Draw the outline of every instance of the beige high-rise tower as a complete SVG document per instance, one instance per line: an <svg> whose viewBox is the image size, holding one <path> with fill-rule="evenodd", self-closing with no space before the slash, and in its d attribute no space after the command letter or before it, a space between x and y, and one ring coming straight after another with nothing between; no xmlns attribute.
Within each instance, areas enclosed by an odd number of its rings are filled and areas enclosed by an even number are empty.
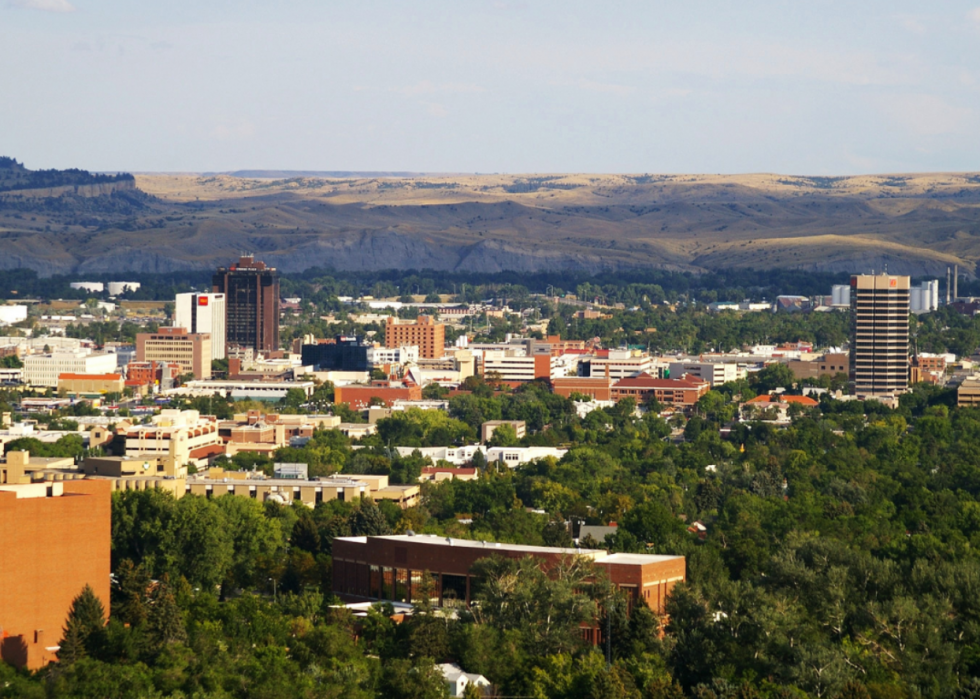
<svg viewBox="0 0 980 699"><path fill-rule="evenodd" d="M850 378L856 395L896 395L908 391L909 369L909 320L910 278L906 276L881 275L855 275L851 277L851 315Z"/></svg>

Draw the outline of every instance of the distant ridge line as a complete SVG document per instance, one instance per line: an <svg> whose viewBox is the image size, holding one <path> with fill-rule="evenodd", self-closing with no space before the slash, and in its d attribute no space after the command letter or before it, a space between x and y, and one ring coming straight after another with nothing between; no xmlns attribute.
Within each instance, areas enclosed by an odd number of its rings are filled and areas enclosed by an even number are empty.
<svg viewBox="0 0 980 699"><path fill-rule="evenodd" d="M438 177L473 173L442 173L399 171L351 171L347 170L335 171L280 170L237 170L229 172L209 173L201 173L208 176L223 175L242 178L279 179L299 177L350 178L365 178L388 177L400 178L413 177Z"/></svg>

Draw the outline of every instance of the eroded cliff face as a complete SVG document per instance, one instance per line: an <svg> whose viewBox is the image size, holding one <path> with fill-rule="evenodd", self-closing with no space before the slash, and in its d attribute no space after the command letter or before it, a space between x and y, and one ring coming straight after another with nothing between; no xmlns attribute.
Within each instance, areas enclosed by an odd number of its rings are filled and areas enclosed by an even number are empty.
<svg viewBox="0 0 980 699"><path fill-rule="evenodd" d="M23 189L0 192L0 199L34 199L57 198L67 194L83 197L95 197L109 195L118 192L131 192L137 189L135 180L120 180L122 181L79 185L68 185L56 187L29 189Z"/></svg>
<svg viewBox="0 0 980 699"><path fill-rule="evenodd" d="M699 271L740 267L761 270L777 268L844 272L882 270L915 275L942 274L950 264L972 271L980 257L980 177L950 175L918 183L911 175L902 188L860 177L828 190L801 179L711 183L704 178L587 176L537 178L532 188L515 176L462 177L449 181L371 179L255 181L229 177L158 176L112 182L9 192L0 196L0 268L28 267L44 275L75 272L161 272L210 269L250 251L288 273L315 267L339 270L422 269L471 272L614 271L640 268Z"/></svg>

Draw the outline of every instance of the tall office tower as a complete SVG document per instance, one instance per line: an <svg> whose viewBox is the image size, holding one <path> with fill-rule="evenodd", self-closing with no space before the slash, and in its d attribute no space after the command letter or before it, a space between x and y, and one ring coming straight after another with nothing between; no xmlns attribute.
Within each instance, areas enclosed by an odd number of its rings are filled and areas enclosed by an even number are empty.
<svg viewBox="0 0 980 699"><path fill-rule="evenodd" d="M224 293L183 293L176 295L174 325L185 328L189 333L206 333L211 335L211 359L222 359L226 357L225 339L226 308Z"/></svg>
<svg viewBox="0 0 980 699"><path fill-rule="evenodd" d="M227 347L239 346L260 351L279 350L279 311L280 295L278 274L275 268L270 268L249 255L241 257L238 263L226 268L219 268L213 279L213 292L225 294L226 313L225 338Z"/></svg>
<svg viewBox="0 0 980 699"><path fill-rule="evenodd" d="M906 276L881 275L854 275L851 279L851 312L850 376L856 395L895 395L908 391L909 363L908 355L909 341L910 278Z"/></svg>

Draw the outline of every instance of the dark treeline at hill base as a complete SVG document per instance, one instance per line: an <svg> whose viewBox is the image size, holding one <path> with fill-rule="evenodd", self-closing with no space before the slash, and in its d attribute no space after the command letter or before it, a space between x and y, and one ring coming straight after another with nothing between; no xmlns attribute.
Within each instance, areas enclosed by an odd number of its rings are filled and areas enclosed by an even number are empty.
<svg viewBox="0 0 980 699"><path fill-rule="evenodd" d="M524 293L574 293L583 284L589 284L606 303L636 303L646 296L650 302L681 298L708 302L717 300L772 299L778 294L829 295L832 285L848 283L849 275L784 269L762 271L741 269L708 272L703 274L657 270L618 271L593 275L582 272L503 272L491 274L434 271L392 270L350 272L313 268L298 273L282 274L283 293L299 293L314 286L339 295L359 295L390 296L403 294L454 294L468 300L493 298L522 286ZM209 288L212 270L205 270L147 274L131 272L39 276L35 269L0 270L0 298L89 298L92 293L69 288L70 283L77 281L139 281L142 287L126 297L138 300L169 300L176 293ZM980 293L980 283L961 280L960 291L964 294Z"/></svg>

